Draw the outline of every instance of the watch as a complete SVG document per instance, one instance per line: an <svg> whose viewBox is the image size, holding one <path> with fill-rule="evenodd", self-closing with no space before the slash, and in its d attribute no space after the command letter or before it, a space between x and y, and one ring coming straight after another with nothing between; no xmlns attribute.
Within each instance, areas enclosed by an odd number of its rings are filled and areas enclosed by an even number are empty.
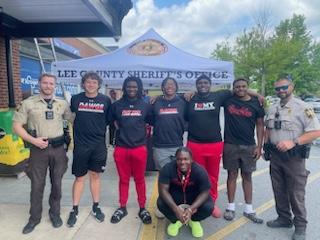
<svg viewBox="0 0 320 240"><path fill-rule="evenodd" d="M296 137L293 141L295 145L295 146L299 145L299 139L297 138Z"/></svg>

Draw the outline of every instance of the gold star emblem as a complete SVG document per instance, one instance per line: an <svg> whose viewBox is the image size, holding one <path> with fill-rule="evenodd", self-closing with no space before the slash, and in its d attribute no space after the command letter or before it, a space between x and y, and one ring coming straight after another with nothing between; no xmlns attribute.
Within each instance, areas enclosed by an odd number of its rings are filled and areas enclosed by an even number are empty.
<svg viewBox="0 0 320 240"><path fill-rule="evenodd" d="M315 114L313 108L307 108L306 110L305 108L305 113L308 118L314 118L315 116Z"/></svg>

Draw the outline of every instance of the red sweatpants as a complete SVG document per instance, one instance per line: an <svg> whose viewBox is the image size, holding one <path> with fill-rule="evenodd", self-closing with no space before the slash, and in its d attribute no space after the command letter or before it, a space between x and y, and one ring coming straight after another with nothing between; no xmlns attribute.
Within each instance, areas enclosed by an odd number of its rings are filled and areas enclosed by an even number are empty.
<svg viewBox="0 0 320 240"><path fill-rule="evenodd" d="M218 185L219 177L220 161L222 156L223 148L223 142L209 143L197 143L189 141L187 142L187 146L192 152L193 156L193 160L201 165L206 169L210 179L211 185L210 194L211 196L215 201L218 197Z"/></svg>
<svg viewBox="0 0 320 240"><path fill-rule="evenodd" d="M134 148L129 148L121 147L117 146L114 151L114 157L119 177L119 202L121 207L125 207L127 203L128 199L128 193L129 189L130 177L133 176L135 183L139 206L141 208L145 208L146 198L146 191L145 174L147 159L147 150L145 146L142 146Z"/></svg>

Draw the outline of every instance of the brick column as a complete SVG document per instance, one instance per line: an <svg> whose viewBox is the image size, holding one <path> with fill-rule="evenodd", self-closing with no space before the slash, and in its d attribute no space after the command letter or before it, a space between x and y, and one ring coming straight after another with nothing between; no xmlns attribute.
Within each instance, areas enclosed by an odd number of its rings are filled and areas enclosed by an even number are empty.
<svg viewBox="0 0 320 240"><path fill-rule="evenodd" d="M15 99L15 103L18 104L21 102L22 98L21 84L20 75L20 52L19 54L20 41L18 40L13 40L11 41L12 47L12 59L13 77L14 93ZM5 39L2 37L0 37L0 108L7 108L8 106L8 95L7 72L5 46Z"/></svg>

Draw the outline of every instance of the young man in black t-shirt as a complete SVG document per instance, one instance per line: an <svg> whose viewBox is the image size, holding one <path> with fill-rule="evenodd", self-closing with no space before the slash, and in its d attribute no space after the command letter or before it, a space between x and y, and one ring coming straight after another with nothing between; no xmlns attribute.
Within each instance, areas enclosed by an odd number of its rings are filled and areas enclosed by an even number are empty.
<svg viewBox="0 0 320 240"><path fill-rule="evenodd" d="M81 81L84 92L74 96L71 99L71 111L75 113L75 118L73 127L74 145L72 171L76 178L73 185L73 208L69 216L67 223L68 227L73 227L77 220L78 212L78 207L84 186L85 177L89 172L90 188L93 200L92 213L98 222L103 222L105 216L99 207L100 193L100 173L104 172L106 164L107 154L105 140L106 128L108 124L109 112L111 101L108 97L98 92L99 89L102 83L102 79L94 72L88 72L83 76Z"/></svg>
<svg viewBox="0 0 320 240"><path fill-rule="evenodd" d="M176 160L168 163L161 169L158 182L159 196L157 203L159 209L171 222L167 228L168 235L173 237L178 235L179 230L183 224L187 224L191 227L192 235L198 238L203 236L203 231L200 222L211 215L214 207L214 203L209 193L210 187L210 182L206 170L198 164L192 161L192 153L187 147L179 147L175 154Z"/></svg>
<svg viewBox="0 0 320 240"><path fill-rule="evenodd" d="M186 101L182 98L177 95L178 85L175 79L171 77L167 77L162 81L161 88L164 95L157 97L155 102L153 105L153 120L152 124L154 128L153 129L153 159L155 163L157 170L161 170L161 168L171 161L179 147L183 146L183 136L185 128L186 122L185 118L186 110ZM155 214L158 218L162 218L165 216L156 208Z"/></svg>
<svg viewBox="0 0 320 240"><path fill-rule="evenodd" d="M234 201L236 188L236 182L238 174L238 169L241 169L242 183L244 193L245 205L244 216L256 223L261 223L264 221L256 216L252 206L252 172L256 170L256 161L260 158L263 140L264 126L263 118L264 116L264 110L256 97L251 97L248 93L248 80L240 78L233 82L234 96L225 101L224 105L225 119L224 142L223 162L224 168L228 170L227 189L229 202L223 217L229 221L233 220L235 216L235 205ZM257 140L257 146L254 137L255 128L256 126Z"/></svg>
<svg viewBox="0 0 320 240"><path fill-rule="evenodd" d="M152 124L154 128L153 129L153 158L155 162L156 168L159 170L167 163L171 161L171 157L175 155L176 151L179 147L183 146L183 136L185 128L186 123L185 119L186 105L186 101L177 95L178 85L175 79L169 77L164 79L161 85L162 90L164 95L157 97L155 102L152 107L153 107L153 120Z"/></svg>
<svg viewBox="0 0 320 240"><path fill-rule="evenodd" d="M201 165L207 170L211 184L210 194L215 202L218 197L218 184L220 164L223 148L223 143L221 135L220 120L219 122L220 107L223 105L224 101L232 96L232 92L229 90L223 90L215 92L210 92L211 84L211 79L205 75L201 75L196 81L197 94L188 102L187 112L188 128L188 140L187 145L192 151L194 160ZM221 211L216 204L213 213L212 211L212 216L217 218L221 217Z"/></svg>
<svg viewBox="0 0 320 240"><path fill-rule="evenodd" d="M112 105L111 110L111 119L114 121L117 128L116 135L116 146L114 152L114 157L119 177L119 202L120 206L114 213L111 218L111 223L119 223L127 214L126 204L127 205L130 179L132 175L135 182L138 199L138 203L140 208L138 215L144 224L150 224L152 220L150 213L145 209L146 199L146 191L145 174L147 159L146 136L146 124L151 122L151 106L143 100L142 96L143 86L140 78L134 77L129 77L125 79L122 87L123 93L123 97Z"/></svg>

